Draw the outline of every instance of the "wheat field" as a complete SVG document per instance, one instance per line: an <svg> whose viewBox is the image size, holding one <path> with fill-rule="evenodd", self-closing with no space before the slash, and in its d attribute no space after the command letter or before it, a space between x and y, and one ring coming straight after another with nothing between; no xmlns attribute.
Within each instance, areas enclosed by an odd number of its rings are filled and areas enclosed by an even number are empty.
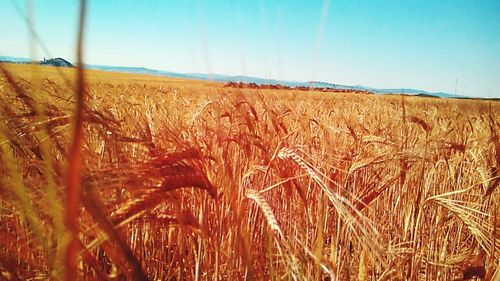
<svg viewBox="0 0 500 281"><path fill-rule="evenodd" d="M68 272L65 253L73 236L76 242L76 276L78 280L467 280L499 280L500 236L500 139L500 102L491 101L288 90L229 88L220 83L85 70L87 95L83 109L83 131L80 168L81 190L75 216L76 235L67 229L65 194L75 104L76 70L32 65L0 64L0 280L61 280Z"/></svg>

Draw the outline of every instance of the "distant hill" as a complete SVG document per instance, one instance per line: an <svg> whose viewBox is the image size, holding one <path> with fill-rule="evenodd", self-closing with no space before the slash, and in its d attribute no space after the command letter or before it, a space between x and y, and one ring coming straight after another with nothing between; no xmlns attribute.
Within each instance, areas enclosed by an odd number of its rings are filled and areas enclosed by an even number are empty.
<svg viewBox="0 0 500 281"><path fill-rule="evenodd" d="M215 81L227 83L231 82L254 83L258 85L279 85L291 87L303 87L324 88L340 90L366 91L378 94L398 94L415 95L429 97L454 98L470 98L468 97L440 92L429 92L421 90L408 88L389 88L385 89L375 88L358 85L348 85L336 84L318 81L310 81L306 82L279 80L237 75L235 76L220 74L190 73L179 73L152 69L141 67L128 67L118 66L96 65L86 65L86 69L91 69L118 72L153 75L177 78ZM71 63L61 58L55 58L44 61L36 62L40 64L47 65L73 67ZM4 56L0 56L0 62L25 63L34 63L31 59Z"/></svg>
<svg viewBox="0 0 500 281"><path fill-rule="evenodd" d="M349 89L364 90L372 92L378 94L401 94L422 96L429 97L455 98L464 98L464 96L456 95L447 93L439 92L429 92L422 90L407 88L375 88L358 85L350 86L343 85L333 84L322 82L308 82L317 87L321 87L341 89Z"/></svg>
<svg viewBox="0 0 500 281"><path fill-rule="evenodd" d="M161 76L176 78L194 78L188 74L184 74L172 72L158 70L150 69L142 67L126 67L118 66L96 65L85 65L85 68L90 69L117 72L129 73L138 74L143 74Z"/></svg>
<svg viewBox="0 0 500 281"><path fill-rule="evenodd" d="M239 75L235 76L219 74L212 74L194 73L190 73L186 75L188 75L195 78L205 80L209 80L221 82L235 82L250 83L254 83L258 85L278 85L287 86L291 87L308 86L307 83L302 82L281 80L269 79L261 78L246 76Z"/></svg>
<svg viewBox="0 0 500 281"><path fill-rule="evenodd" d="M62 58L52 58L54 59L44 60L39 62L40 65L49 65L59 67L74 67L74 65Z"/></svg>
<svg viewBox="0 0 500 281"><path fill-rule="evenodd" d="M74 65L62 58L57 58L47 59L49 60L44 59L43 61L35 61L30 59L13 57L4 56L0 56L0 62L19 63L25 64L29 63L33 63L43 65L48 65L58 67L74 67Z"/></svg>

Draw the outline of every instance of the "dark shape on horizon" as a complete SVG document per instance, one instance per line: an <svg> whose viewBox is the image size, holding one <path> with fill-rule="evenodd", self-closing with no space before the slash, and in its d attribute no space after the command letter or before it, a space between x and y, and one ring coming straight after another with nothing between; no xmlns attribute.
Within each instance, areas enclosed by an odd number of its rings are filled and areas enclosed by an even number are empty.
<svg viewBox="0 0 500 281"><path fill-rule="evenodd" d="M238 88L259 89L263 89L286 90L312 91L343 93L370 94L373 94L373 92L364 89L346 88L321 87L317 87L313 84L310 83L309 86L303 86L299 85L295 86L291 86L278 84L263 84L239 82L230 81L225 84L224 87L229 88Z"/></svg>
<svg viewBox="0 0 500 281"><path fill-rule="evenodd" d="M439 98L441 97L437 95L433 95L428 93L418 93L420 94L415 94L415 96L425 97L434 98Z"/></svg>
<svg viewBox="0 0 500 281"><path fill-rule="evenodd" d="M44 60L39 62L40 65L47 65L59 67L74 67L74 65L62 58L55 58L46 60L44 57Z"/></svg>

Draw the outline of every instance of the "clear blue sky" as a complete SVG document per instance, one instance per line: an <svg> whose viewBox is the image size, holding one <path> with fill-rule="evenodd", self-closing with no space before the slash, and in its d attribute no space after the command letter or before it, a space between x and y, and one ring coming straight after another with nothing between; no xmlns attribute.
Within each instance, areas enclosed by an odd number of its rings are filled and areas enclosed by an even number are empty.
<svg viewBox="0 0 500 281"><path fill-rule="evenodd" d="M253 1L199 0L168 1L89 0L85 61L90 64L137 66L180 72L194 72L249 75L260 77L302 81L319 80L334 83L389 88L409 87L431 91L453 92L458 78L457 93L471 96L500 97L500 0L474 0L407 1L387 0L360 1L350 0L310 1L263 0ZM78 0L34 0L34 20L37 33L52 55L74 61ZM1 0L0 5L0 56L30 57L29 31L23 17L27 12L25 0ZM51 56L38 47L38 58Z"/></svg>

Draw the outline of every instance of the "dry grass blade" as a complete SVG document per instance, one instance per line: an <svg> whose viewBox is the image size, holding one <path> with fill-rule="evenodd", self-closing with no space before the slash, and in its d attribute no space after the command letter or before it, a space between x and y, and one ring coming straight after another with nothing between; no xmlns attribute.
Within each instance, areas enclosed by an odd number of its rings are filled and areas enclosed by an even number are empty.
<svg viewBox="0 0 500 281"><path fill-rule="evenodd" d="M83 200L85 208L103 231L105 232L114 246L118 248L118 252L122 261L116 261L118 264L123 263L129 264L130 269L124 269L123 272L127 272L131 271L129 277L134 280L149 280L142 268L141 264L137 259L133 252L117 231L114 226L103 211L105 208L98 200L90 187L86 187L84 194L84 200Z"/></svg>
<svg viewBox="0 0 500 281"><path fill-rule="evenodd" d="M69 235L65 259L65 280L70 281L76 280L77 276L78 237L78 213L80 205L80 198L81 164L83 140L83 118L86 90L86 86L83 61L83 41L86 10L86 0L80 0L80 11L79 28L77 46L77 58L78 64L77 68L76 101L75 117L73 131L73 138L69 153L67 178L66 199L65 209L66 214L65 219L65 224Z"/></svg>

